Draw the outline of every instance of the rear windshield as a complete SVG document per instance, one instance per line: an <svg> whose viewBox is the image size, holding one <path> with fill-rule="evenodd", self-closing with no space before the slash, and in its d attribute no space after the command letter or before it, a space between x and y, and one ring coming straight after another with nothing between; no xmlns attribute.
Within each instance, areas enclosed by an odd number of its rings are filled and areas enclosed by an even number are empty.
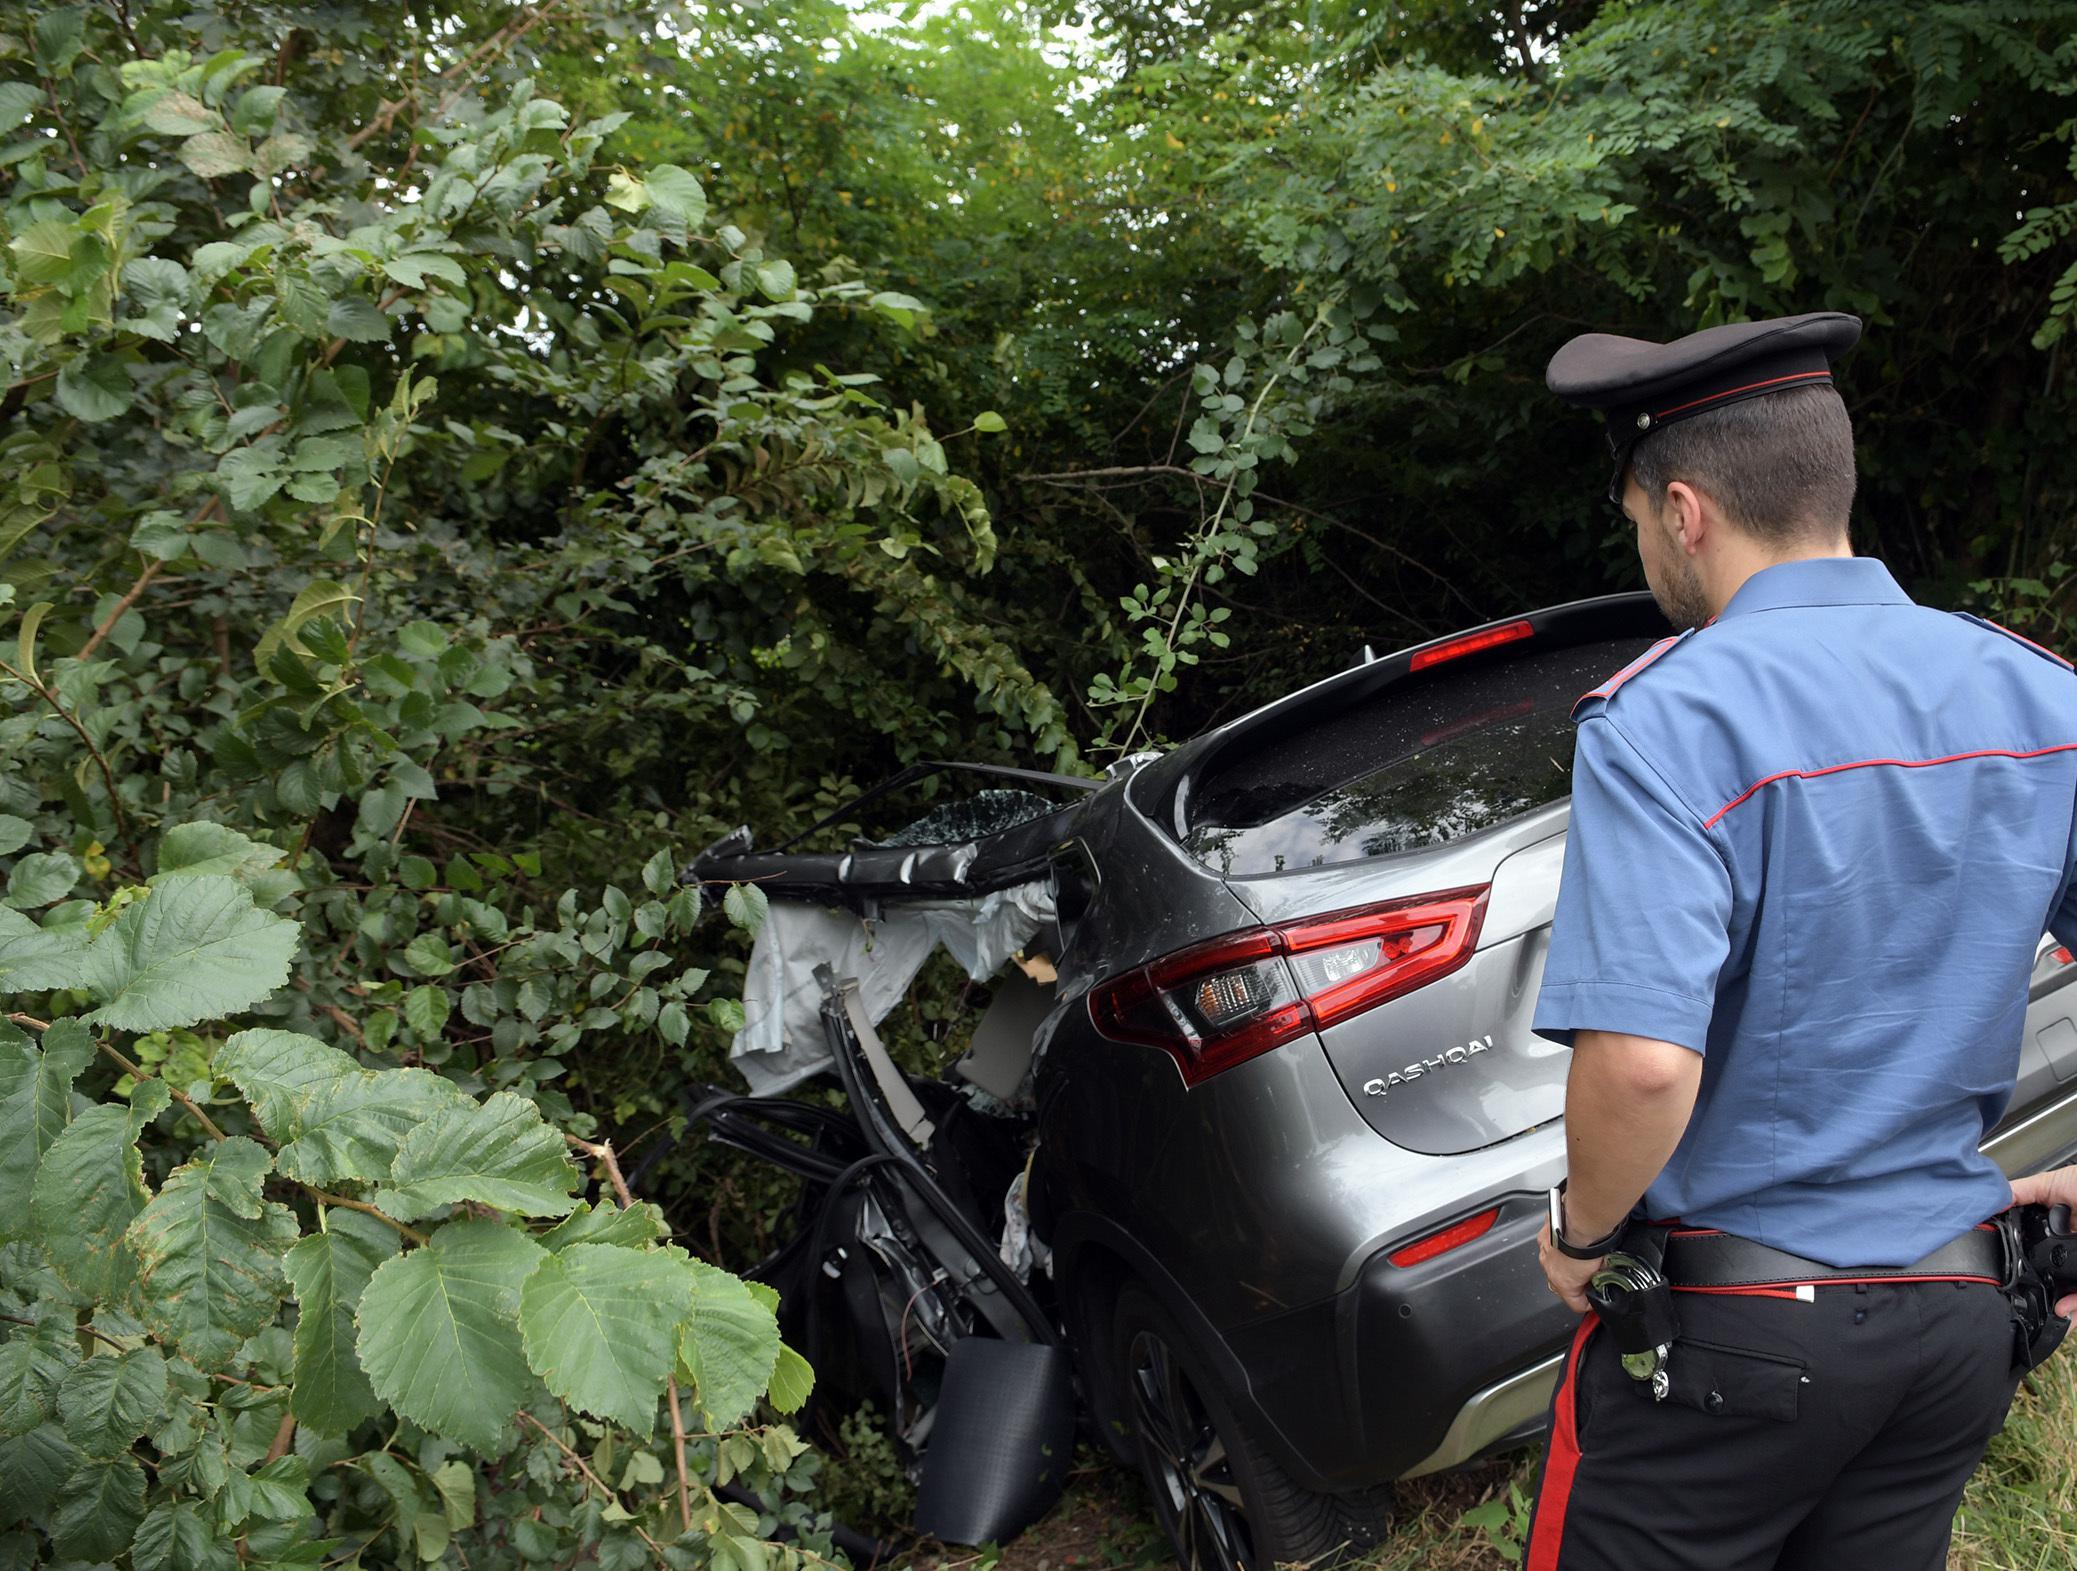
<svg viewBox="0 0 2077 1571"><path fill-rule="evenodd" d="M1189 802L1186 847L1222 874L1245 876L1323 866L1449 843L1560 799L1569 794L1573 741L1569 710L1578 697L1639 656L1653 640L1642 637L1578 644L1539 653L1478 657L1387 688L1304 729L1215 766Z"/></svg>

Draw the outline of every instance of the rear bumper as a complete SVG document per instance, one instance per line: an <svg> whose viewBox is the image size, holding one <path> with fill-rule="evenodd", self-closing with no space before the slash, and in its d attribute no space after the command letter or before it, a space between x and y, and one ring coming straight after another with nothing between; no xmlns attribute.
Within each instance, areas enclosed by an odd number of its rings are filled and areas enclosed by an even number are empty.
<svg viewBox="0 0 2077 1571"><path fill-rule="evenodd" d="M1548 1291L1536 1256L1536 1240L1543 1216L1542 1198L1516 1194L1501 1200L1502 1217L1485 1236L1411 1268L1394 1266L1382 1248L1368 1259L1348 1288L1331 1300L1331 1335L1320 1307L1229 1330L1225 1339L1247 1376L1248 1396L1270 1433L1287 1448L1292 1471L1318 1489L1347 1489L1442 1470L1541 1429L1557 1367L1579 1321Z"/></svg>

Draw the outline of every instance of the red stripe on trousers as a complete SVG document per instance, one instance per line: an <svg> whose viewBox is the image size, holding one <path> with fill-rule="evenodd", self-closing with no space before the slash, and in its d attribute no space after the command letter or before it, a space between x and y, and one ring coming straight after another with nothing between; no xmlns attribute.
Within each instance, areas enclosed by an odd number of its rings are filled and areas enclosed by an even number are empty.
<svg viewBox="0 0 2077 1571"><path fill-rule="evenodd" d="M1535 1522L1524 1571L1557 1571L1568 1502L1580 1458L1575 1403L1578 1377L1584 1349L1599 1321L1591 1314L1584 1316L1573 1342L1563 1382L1555 1407L1552 1434L1535 1516Z"/></svg>

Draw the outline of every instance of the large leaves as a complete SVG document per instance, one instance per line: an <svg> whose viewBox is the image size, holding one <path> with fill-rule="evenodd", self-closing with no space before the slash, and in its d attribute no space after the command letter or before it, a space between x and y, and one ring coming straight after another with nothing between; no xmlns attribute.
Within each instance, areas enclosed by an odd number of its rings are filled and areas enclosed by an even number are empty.
<svg viewBox="0 0 2077 1571"><path fill-rule="evenodd" d="M70 1111L71 1083L93 1057L93 1041L77 1021L53 1021L40 1046L31 1045L13 1026L0 1023L0 1243L27 1232L30 1199L36 1174L44 1154L66 1126Z"/></svg>
<svg viewBox="0 0 2077 1571"><path fill-rule="evenodd" d="M679 1356L696 1387L699 1404L715 1429L732 1425L748 1413L770 1382L782 1347L774 1311L751 1285L701 1260L687 1261L692 1280L691 1313L679 1339Z"/></svg>
<svg viewBox="0 0 2077 1571"><path fill-rule="evenodd" d="M147 898L125 908L110 927L94 940L87 957L87 982L101 1006L88 1018L128 1030L145 1031L188 1026L249 1007L285 983L300 933L295 923L256 908L246 888L230 877L206 875L169 879L155 887Z"/></svg>
<svg viewBox="0 0 2077 1571"><path fill-rule="evenodd" d="M58 1551L68 1558L90 1562L110 1562L127 1548L144 1514L146 1486L143 1471L137 1459L127 1454L113 1459L89 1459L81 1462L63 1484L51 1533Z"/></svg>
<svg viewBox="0 0 2077 1571"><path fill-rule="evenodd" d="M443 1110L410 1132L397 1152L389 1183L375 1193L375 1203L403 1221L425 1216L442 1205L467 1200L529 1215L564 1215L576 1206L569 1193L580 1180L562 1137L544 1123L532 1103L509 1093L499 1093L480 1106L470 1101Z"/></svg>
<svg viewBox="0 0 2077 1571"><path fill-rule="evenodd" d="M27 916L9 906L0 906L0 993L25 993L80 986L84 979L87 940L83 927L41 927Z"/></svg>
<svg viewBox="0 0 2077 1571"><path fill-rule="evenodd" d="M135 1087L129 1106L101 1103L82 1111L46 1151L32 1186L30 1214L34 1235L65 1285L88 1299L122 1302L134 1281L137 1264L124 1238L125 1231L147 1202L136 1139L144 1124L171 1100L162 1081L148 1080Z"/></svg>
<svg viewBox="0 0 2077 1571"><path fill-rule="evenodd" d="M58 1409L69 1438L83 1455L93 1458L114 1458L128 1451L133 1442L148 1431L165 1406L168 1374L163 1356L153 1348L145 1347L120 1354L103 1353L79 1363L65 1377L57 1393Z"/></svg>
<svg viewBox="0 0 2077 1571"><path fill-rule="evenodd" d="M279 1257L298 1230L287 1208L262 1199L261 1183L272 1164L267 1152L253 1141L235 1137L216 1143L173 1172L158 1195L131 1224L127 1237L140 1263L141 1316L157 1334L177 1344L188 1358L206 1370L227 1367L245 1340L272 1322L286 1288Z"/></svg>
<svg viewBox="0 0 2077 1571"><path fill-rule="evenodd" d="M476 1108L452 1083L425 1070L359 1071L319 1087L297 1103L292 1124L295 1136L282 1147L277 1160L282 1173L308 1183L323 1184L344 1180L378 1180L389 1174L402 1144L416 1132L426 1129L444 1108ZM391 1212L407 1220L414 1212Z"/></svg>
<svg viewBox="0 0 2077 1571"><path fill-rule="evenodd" d="M614 1420L640 1433L648 1433L672 1366L676 1329L690 1303L692 1284L688 1262L680 1255L600 1244L578 1244L547 1255L521 1288L520 1323L528 1360L554 1393L582 1411Z"/></svg>
<svg viewBox="0 0 2077 1571"><path fill-rule="evenodd" d="M379 1408L356 1352L354 1313L375 1270L397 1252L399 1239L395 1231L357 1211L334 1208L325 1210L322 1228L299 1241L284 1259L299 1304L294 1346L293 1408L300 1422L321 1433L338 1435Z"/></svg>
<svg viewBox="0 0 2077 1571"><path fill-rule="evenodd" d="M235 1085L251 1104L263 1128L276 1139L286 1141L298 1132L296 1109L323 1087L363 1072L353 1057L312 1037L276 1029L252 1029L232 1035L215 1059L216 1070Z"/></svg>
<svg viewBox="0 0 2077 1571"><path fill-rule="evenodd" d="M0 1349L0 1436L22 1436L51 1418L57 1409L58 1390L67 1373L81 1358L78 1350L62 1325L16 1331Z"/></svg>
<svg viewBox="0 0 2077 1571"><path fill-rule="evenodd" d="M516 1318L520 1285L543 1256L539 1244L511 1227L485 1220L463 1220L439 1228L428 1247L393 1258L377 1269L363 1293L357 1316L359 1358L377 1395L403 1416L424 1427L487 1453L496 1453L511 1415L539 1391L538 1383L527 1369Z"/></svg>

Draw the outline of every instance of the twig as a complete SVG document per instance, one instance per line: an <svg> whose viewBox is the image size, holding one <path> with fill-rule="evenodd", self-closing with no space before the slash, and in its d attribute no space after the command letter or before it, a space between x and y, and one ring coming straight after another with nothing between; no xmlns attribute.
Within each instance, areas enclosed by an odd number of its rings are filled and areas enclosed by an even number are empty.
<svg viewBox="0 0 2077 1571"><path fill-rule="evenodd" d="M174 1100L181 1104L203 1127L213 1139L220 1140L227 1138L224 1132L191 1098L168 1082L163 1082ZM100 1051L136 1080L142 1082L156 1077L105 1042L96 1042Z"/></svg>
<svg viewBox="0 0 2077 1571"><path fill-rule="evenodd" d="M479 45L436 80L447 82L473 67L488 52L508 48L541 22L563 0L546 0L525 17L503 28ZM398 113L416 103L415 93L383 103L372 121L348 138L348 147L356 151L369 139L390 129ZM434 122L440 120L461 96L458 89L443 100L432 116Z"/></svg>
<svg viewBox="0 0 2077 1571"><path fill-rule="evenodd" d="M667 1383L668 1403L672 1426L677 1482L677 1489L684 1531L693 1529L686 1452L686 1436L674 1374Z"/></svg>
<svg viewBox="0 0 2077 1571"><path fill-rule="evenodd" d="M60 701L54 690L39 680L23 673L4 660L0 660L0 671L26 685L74 730L98 766L109 794L116 830L126 849L132 866L142 869L141 856L131 835L119 792L107 757L81 724Z"/></svg>
<svg viewBox="0 0 2077 1571"><path fill-rule="evenodd" d="M423 1246L428 1242L426 1235L391 1217L372 1204L327 1192L305 1184L300 1186L315 1200L366 1214L390 1227L415 1244Z"/></svg>
<svg viewBox="0 0 2077 1571"><path fill-rule="evenodd" d="M293 1410L284 1413L273 1440L265 1457L263 1465L272 1463L284 1456L293 1440L296 1424Z"/></svg>
<svg viewBox="0 0 2077 1571"><path fill-rule="evenodd" d="M686 1436L676 1380L674 1372L667 1378L667 1395L673 1435L677 1490L685 1530L690 1531L692 1526L689 1475L686 1454ZM631 1209L634 1203L610 1141L591 1142L566 1133L566 1142L600 1162L623 1209Z"/></svg>
<svg viewBox="0 0 2077 1571"><path fill-rule="evenodd" d="M621 1505L617 1494L603 1482L578 1453L549 1428L528 1412L521 1410L516 1415L521 1422L529 1424L552 1442L579 1471L588 1482L612 1504ZM638 1522L633 1522L634 1530L653 1551L662 1565L669 1566L661 1547L650 1534L643 1529Z"/></svg>

